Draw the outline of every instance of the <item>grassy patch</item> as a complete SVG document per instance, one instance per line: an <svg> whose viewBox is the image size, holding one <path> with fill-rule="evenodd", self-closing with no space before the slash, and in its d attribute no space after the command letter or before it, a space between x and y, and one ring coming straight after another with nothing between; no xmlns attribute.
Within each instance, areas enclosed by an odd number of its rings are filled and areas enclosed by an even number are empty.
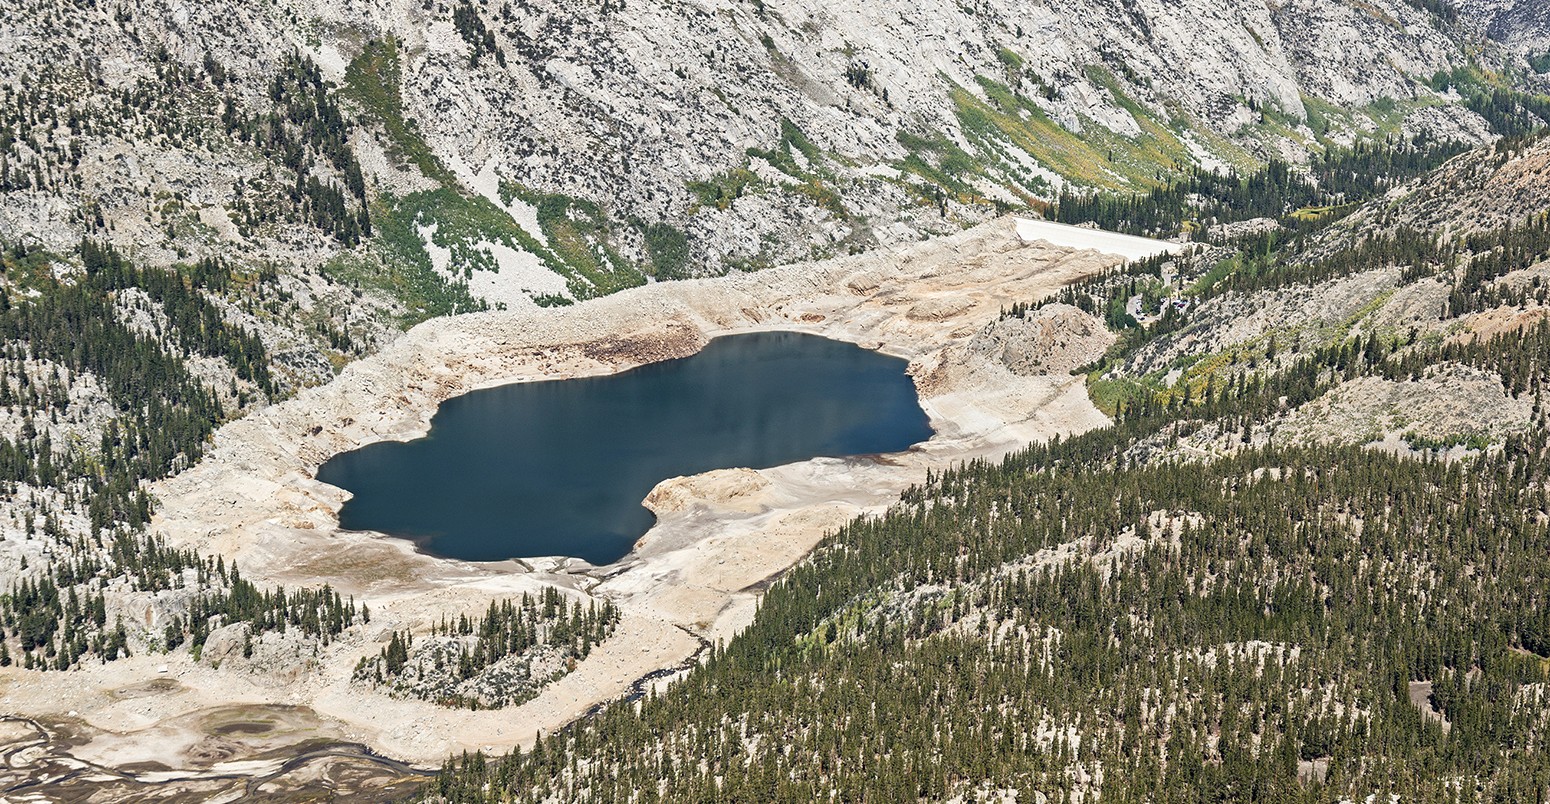
<svg viewBox="0 0 1550 804"><path fill-rule="evenodd" d="M508 181L502 181L499 192L504 204L519 200L534 207L539 226L548 243L547 248L535 241L523 247L540 256L551 269L567 277L572 294L581 300L644 284L645 276L640 267L620 254L614 245L618 240L614 223L600 206L592 202L557 193L541 193Z"/></svg>
<svg viewBox="0 0 1550 804"><path fill-rule="evenodd" d="M518 196L538 208L538 218L549 247L521 228L505 211L487 199L464 192L451 172L438 160L421 135L416 122L403 116L398 46L391 40L370 42L346 70L347 95L378 119L387 135L392 154L442 186L438 189L382 199L379 206L387 213L379 247L385 263L400 261L405 275L429 275L423 282L390 281L390 285L410 295L400 297L412 307L439 312L448 306L438 295L416 287L439 277L433 271L418 230L434 227L433 243L451 252L450 271L468 278L474 270L499 271L495 256L486 244L497 243L535 255L550 270L564 277L573 296L584 299L644 283L644 276L607 248L608 222L595 205L564 196L532 193L504 182L501 188L503 204Z"/></svg>
<svg viewBox="0 0 1550 804"><path fill-rule="evenodd" d="M1328 147L1332 134L1341 131L1355 134L1359 140L1376 141L1402 136L1404 120L1419 110L1444 104L1444 100L1421 93L1421 97L1410 99L1381 98L1367 106L1352 111L1311 96L1302 96L1307 127L1312 131L1315 143ZM1369 131L1366 125L1356 124L1359 117L1370 119L1377 129ZM1297 120L1283 120L1281 128L1290 131L1295 127Z"/></svg>
<svg viewBox="0 0 1550 804"><path fill-rule="evenodd" d="M415 221L395 199L388 197L375 202L372 219L377 222L377 234L370 248L341 255L322 266L324 274L335 283L377 290L400 300L406 309L399 324L406 327L430 318L481 309L485 306L469 294L466 285L448 282L436 272L415 225Z"/></svg>
<svg viewBox="0 0 1550 804"><path fill-rule="evenodd" d="M486 243L499 243L515 249L531 251L540 244L523 230L502 210L483 197L465 196L448 188L411 194L403 199L397 212L413 222L417 235L419 228L433 228L432 243L451 252L448 269L466 279L471 277L474 270L497 272L500 266Z"/></svg>
<svg viewBox="0 0 1550 804"><path fill-rule="evenodd" d="M573 284L571 291L579 298L602 295L642 284L645 280L641 272L611 248L612 228L609 219L596 204L560 194L529 196L536 209L539 224L556 258L565 265L561 273L568 271L579 276L589 287L584 289Z"/></svg>
<svg viewBox="0 0 1550 804"><path fill-rule="evenodd" d="M1312 95L1301 95L1306 122L1319 141L1326 141L1332 131L1340 130L1351 131L1358 130L1352 112L1346 108L1334 105Z"/></svg>
<svg viewBox="0 0 1550 804"><path fill-rule="evenodd" d="M1075 134L1047 116L1037 104L998 81L982 76L976 79L984 99L963 87L954 87L951 93L963 134L976 149L983 172L998 174L1004 182L1027 191L1040 192L1048 185L1025 167L1017 152L1029 154L1041 164L1076 184L1116 191L1156 187L1195 160L1188 146L1156 115L1127 96L1109 73L1097 67L1089 69L1089 78L1110 92L1117 104L1133 116L1141 131L1136 137L1126 137L1086 119L1082 134Z"/></svg>
<svg viewBox="0 0 1550 804"><path fill-rule="evenodd" d="M512 220L508 214L484 197L463 195L449 186L399 197L385 196L373 211L380 229L368 256L350 255L333 261L327 269L334 280L382 289L403 301L408 309L405 324L412 324L430 317L483 308L462 282L449 282L436 272L421 233L425 229L432 230L431 243L450 252L448 269L453 275L470 278L475 270L498 272L499 265L489 244L497 244L536 255L547 268L565 278L572 295L583 299L644 283L644 278L614 254L599 260L584 235L600 216L593 207L586 224L573 220L568 213L569 201L547 199L539 205L540 220L553 248L546 247ZM563 297L544 297L547 307L560 304Z"/></svg>
<svg viewBox="0 0 1550 804"><path fill-rule="evenodd" d="M888 595L873 591L860 597L834 614L815 624L812 630L797 636L795 641L799 649L805 651L822 651L834 642L853 636L864 631L867 624L888 601Z"/></svg>
<svg viewBox="0 0 1550 804"><path fill-rule="evenodd" d="M1499 88L1509 88L1510 83L1500 74L1493 71L1486 71L1475 62L1456 66L1451 70L1437 71L1428 82L1433 90L1443 92L1453 89L1465 94L1472 90L1487 90Z"/></svg>
<svg viewBox="0 0 1550 804"><path fill-rule="evenodd" d="M606 220L595 205L560 195L525 194L522 198L536 206L540 225L549 243L548 248L492 202L480 196L466 196L446 188L408 196L402 205L420 227L435 227L432 242L451 251L450 270L466 277L474 270L497 271L499 267L487 243L496 243L537 256L545 267L566 279L568 289L576 298L590 298L644 283L644 278L624 261L605 249Z"/></svg>
<svg viewBox="0 0 1550 804"><path fill-rule="evenodd" d="M349 64L346 70L346 96L360 104L382 124L392 145L393 155L415 166L423 175L447 186L455 186L455 179L433 154L420 133L416 121L404 117L400 88L400 67L397 46L392 40L368 42L360 55Z"/></svg>
<svg viewBox="0 0 1550 804"><path fill-rule="evenodd" d="M955 143L938 131L922 136L900 130L896 136L897 141L909 151L908 155L893 166L904 174L912 174L952 193L962 201L980 198L969 182L974 176L983 174L983 168L977 159L963 150Z"/></svg>
<svg viewBox="0 0 1550 804"><path fill-rule="evenodd" d="M997 51L997 59L1010 71L1018 71L1022 69L1024 61L1020 55L1005 47L1000 47Z"/></svg>
<svg viewBox="0 0 1550 804"><path fill-rule="evenodd" d="M552 250L561 261L590 279L595 278L601 279L608 258L605 252L600 255L600 234L606 230L606 223L594 204L577 201L562 195L548 195L540 198L536 206L538 220Z"/></svg>
<svg viewBox="0 0 1550 804"><path fill-rule="evenodd" d="M746 152L748 156L763 159L782 172L797 179L806 180L815 176L823 176L823 153L792 121L783 117L780 122L780 138L772 149L749 148ZM806 169L797 163L795 154L800 154L807 163Z"/></svg>
<svg viewBox="0 0 1550 804"><path fill-rule="evenodd" d="M1087 375L1086 386L1089 396L1095 407L1111 418L1115 416L1121 404L1128 406L1140 400L1153 398L1157 393L1156 388L1142 381L1124 377L1110 379L1102 378L1100 370Z"/></svg>
<svg viewBox="0 0 1550 804"><path fill-rule="evenodd" d="M1134 328L1125 330L1103 359L1087 372L1087 389L1093 404L1107 415L1114 416L1121 405L1128 407L1142 400L1164 406L1186 401L1197 402L1226 389L1237 375L1253 376L1272 352L1269 348L1272 341L1282 337L1285 333L1268 333L1223 352L1181 355L1164 369L1138 377L1104 375L1157 336L1155 326L1151 331ZM1178 376L1169 384L1166 378L1176 372Z"/></svg>
<svg viewBox="0 0 1550 804"><path fill-rule="evenodd" d="M756 157L764 160L780 171L796 180L795 184L783 185L785 189L808 199L815 205L843 218L850 218L827 162L831 159L849 165L848 161L822 151L789 119L781 118L779 141L770 149L748 148L745 153L751 158ZM724 199L727 206L731 201L725 188L690 184L690 188L704 204L711 199L710 193L714 192L714 200ZM728 180L743 183L733 189L740 193L746 187L758 187L758 178L745 169L729 174Z"/></svg>
<svg viewBox="0 0 1550 804"><path fill-rule="evenodd" d="M420 227L435 227L434 243L452 251L451 270L466 277L475 269L496 270L494 255L477 244L487 239L514 245L518 238L498 234L507 226L517 229L506 215L484 199L468 198L458 189L456 179L433 154L413 120L404 117L400 89L400 62L395 41L370 41L346 69L346 96L356 102L381 124L386 135L390 154L439 184L440 188L399 197L388 194L373 201L372 215L378 230L367 253L343 255L324 267L331 279L380 289L399 299L406 306L405 326L430 318L485 307L470 295L465 284L449 282L436 272L420 233Z"/></svg>
<svg viewBox="0 0 1550 804"><path fill-rule="evenodd" d="M1120 159L1118 171L1144 185L1155 184L1159 179L1155 169L1160 165L1166 174L1173 174L1194 162L1193 155L1187 145L1171 130L1169 122L1159 120L1152 111L1129 97L1123 90L1116 79L1104 69L1094 66L1087 69L1088 77L1098 85L1108 90L1117 104L1131 114L1142 132L1133 139L1121 138L1126 147L1117 148L1115 153Z"/></svg>
<svg viewBox="0 0 1550 804"><path fill-rule="evenodd" d="M795 193L808 199L816 206L826 210L840 218L849 218L849 212L844 205L840 194L829 185L816 178L812 178L791 188Z"/></svg>
<svg viewBox="0 0 1550 804"><path fill-rule="evenodd" d="M725 210L737 199L748 193L756 193L762 190L763 184L757 175L745 166L731 169L715 175L703 181L690 181L685 184L700 205Z"/></svg>
<svg viewBox="0 0 1550 804"><path fill-rule="evenodd" d="M811 166L816 167L820 166L822 161L822 153L801 130L792 121L783 117L781 121L781 144L784 149L801 153Z"/></svg>
<svg viewBox="0 0 1550 804"><path fill-rule="evenodd" d="M1237 271L1241 264L1240 255L1234 255L1218 261L1194 281L1186 291L1186 295L1195 296L1201 296L1207 294L1219 283Z"/></svg>
<svg viewBox="0 0 1550 804"><path fill-rule="evenodd" d="M1304 207L1289 213L1289 217L1300 221L1315 222L1332 217L1337 217L1360 206L1359 202L1347 203L1349 204L1312 207Z"/></svg>

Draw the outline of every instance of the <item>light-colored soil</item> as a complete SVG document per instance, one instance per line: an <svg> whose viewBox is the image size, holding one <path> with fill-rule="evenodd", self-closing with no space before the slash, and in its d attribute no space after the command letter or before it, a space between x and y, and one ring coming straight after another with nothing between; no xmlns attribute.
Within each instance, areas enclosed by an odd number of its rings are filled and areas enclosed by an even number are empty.
<svg viewBox="0 0 1550 804"><path fill-rule="evenodd" d="M1445 732L1451 731L1451 724L1447 719L1445 714L1437 709L1432 698L1434 683L1429 681L1408 681L1407 693L1409 702L1419 710L1425 720L1439 723Z"/></svg>
<svg viewBox="0 0 1550 804"><path fill-rule="evenodd" d="M1402 442L1406 435L1437 440L1460 436L1476 436L1494 441L1527 429L1532 419L1533 399L1528 395L1512 397L1496 373L1457 364L1444 364L1416 380L1398 381L1369 376L1355 379L1292 411L1272 425L1272 441L1277 444Z"/></svg>
<svg viewBox="0 0 1550 804"><path fill-rule="evenodd" d="M364 743L387 756L431 766L460 749L504 749L579 717L598 704L626 694L647 674L681 665L709 642L729 637L751 620L758 594L769 580L806 555L825 535L857 515L880 512L929 470L1103 425L1107 419L1089 403L1080 376L1011 372L1001 351L969 349L966 343L1013 303L1040 299L1067 283L1115 265L1120 257L1024 242L1007 219L944 239L874 254L717 279L652 285L563 309L475 314L423 323L375 356L351 365L332 383L223 427L203 463L153 488L161 510L153 527L171 544L237 560L244 576L262 584L329 584L371 606L372 624L353 628L309 660L315 668L301 673L232 658L219 669L193 663L185 653L146 656L66 673L0 672L0 709L73 718L98 736L82 749L105 761L137 757L175 767L198 767L198 739L169 738L228 706L295 706L315 720L317 736ZM695 352L716 335L778 329L820 334L907 358L937 435L907 452L874 458L820 459L760 471L736 470L664 481L650 497L659 521L625 560L603 568L557 558L479 564L422 556L407 543L377 534L339 532L335 516L347 493L312 479L316 466L334 454L377 441L421 436L440 402L477 388L512 382L606 374ZM608 596L623 612L618 631L575 669L523 706L475 713L390 697L349 680L358 658L378 653L392 628L419 627L546 584L560 585L576 596ZM1077 365L1089 357L1054 355L1046 344L1038 359L1050 365ZM1086 349L1091 337L1054 332L1055 341ZM154 694L134 694L158 678Z"/></svg>

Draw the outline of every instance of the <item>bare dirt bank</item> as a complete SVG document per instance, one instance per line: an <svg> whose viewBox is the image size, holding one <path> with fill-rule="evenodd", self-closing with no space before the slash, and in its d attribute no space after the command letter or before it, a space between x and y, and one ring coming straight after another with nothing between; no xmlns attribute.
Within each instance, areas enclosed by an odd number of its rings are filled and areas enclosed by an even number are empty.
<svg viewBox="0 0 1550 804"><path fill-rule="evenodd" d="M335 381L222 428L203 463L153 488L161 510L153 527L171 543L238 560L245 577L261 583L330 584L371 606L372 623L285 667L230 658L219 670L191 662L185 653L143 657L65 674L0 674L0 708L79 719L78 757L183 766L189 759L156 736L166 723L225 706L295 706L315 714L315 735L360 743L394 758L433 766L458 749L509 748L625 693L647 673L680 665L709 641L729 637L748 622L763 584L808 553L824 535L859 514L881 511L924 472L972 457L997 455L1042 438L1090 429L1107 421L1089 402L1080 377L1009 371L1002 347L984 348L986 330L1012 302L1030 301L1119 262L1116 256L1021 241L1009 219L903 249L717 279L648 286L569 308L533 313L487 313L435 320L418 326L380 353L346 368ZM407 543L375 534L338 532L336 515L345 492L312 479L316 467L333 454L377 441L421 436L440 402L476 388L510 382L603 374L693 353L717 335L772 329L807 331L907 358L937 436L908 452L868 459L820 459L761 471L729 470L664 481L647 500L659 522L621 563L596 568L561 558L476 564L418 555ZM417 627L547 584L613 600L624 612L620 629L572 672L522 706L494 712L448 710L420 701L395 699L349 681L358 657L376 654L392 628ZM125 698L112 693L158 677L175 681L152 695ZM1100 350L1108 342L1072 337L1071 349ZM1075 354L1060 365L1086 363Z"/></svg>

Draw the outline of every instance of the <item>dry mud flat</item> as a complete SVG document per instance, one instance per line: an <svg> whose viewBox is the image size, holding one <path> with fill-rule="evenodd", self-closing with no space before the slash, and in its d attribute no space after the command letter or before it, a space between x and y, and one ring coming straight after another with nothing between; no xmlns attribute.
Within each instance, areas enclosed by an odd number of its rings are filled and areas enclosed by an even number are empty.
<svg viewBox="0 0 1550 804"><path fill-rule="evenodd" d="M504 749L576 718L598 704L629 693L643 677L690 662L704 644L729 637L750 620L759 590L831 531L858 514L881 511L927 472L971 457L999 455L1033 441L1101 426L1107 421L1089 402L1079 376L1011 371L1000 340L985 348L1002 308L1046 296L1066 284L1120 263L1119 256L1022 240L1009 219L946 238L884 252L723 278L647 286L580 305L537 313L485 313L431 321L417 327L380 353L346 368L335 381L222 428L205 461L153 489L161 510L154 527L170 544L238 560L245 577L263 584L330 585L370 605L373 619L323 649L260 662L232 655L217 669L182 654L140 657L60 675L9 671L0 676L0 708L73 723L70 755L80 762L167 770L202 767L197 749L213 732L197 725L227 707L284 708L284 719L312 718L307 737L361 744L390 757L431 767L460 749ZM647 498L659 521L625 560L603 568L561 558L478 564L423 556L399 539L338 531L336 515L346 493L312 479L315 468L333 454L382 440L418 437L441 401L472 390L502 383L605 374L694 353L716 335L775 329L815 333L907 358L936 436L907 452L867 458L814 460L756 472L736 469L665 481ZM376 654L392 628L417 628L547 584L563 586L579 598L608 596L624 614L618 631L575 669L525 705L476 713L394 698L349 681L358 658ZM1081 365L1108 342L1092 338L1083 322L1084 337L1050 336L1085 354L1057 355L1051 365ZM235 743L222 762L258 761L276 746ZM143 611L144 627L160 630L164 614L152 606ZM154 695L114 695L163 678ZM194 733L200 739L167 739L166 730Z"/></svg>

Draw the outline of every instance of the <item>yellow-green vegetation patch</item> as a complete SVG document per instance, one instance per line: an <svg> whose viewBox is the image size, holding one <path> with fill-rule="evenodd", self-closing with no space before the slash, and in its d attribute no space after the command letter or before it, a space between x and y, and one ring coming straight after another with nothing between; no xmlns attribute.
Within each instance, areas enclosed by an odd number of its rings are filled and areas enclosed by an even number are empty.
<svg viewBox="0 0 1550 804"><path fill-rule="evenodd" d="M1248 361L1244 352L1240 350L1229 352L1190 356L1194 359L1177 361L1177 367L1181 368L1182 372L1174 384L1167 391L1163 398L1167 401L1182 395L1199 400L1205 392L1223 387L1226 382L1218 382L1218 377L1246 365Z"/></svg>
<svg viewBox="0 0 1550 804"><path fill-rule="evenodd" d="M1169 123L1170 130L1188 133L1207 153L1224 163L1227 168L1241 174L1248 174L1264 166L1265 162L1238 143L1180 111Z"/></svg>
<svg viewBox="0 0 1550 804"><path fill-rule="evenodd" d="M1200 401L1226 387L1238 374L1251 375L1257 371L1261 360L1270 360L1276 352L1275 345L1294 332L1287 329L1269 332L1222 352L1184 355L1173 361L1166 370L1153 372L1139 378L1126 376L1104 377L1107 367L1100 367L1087 375L1088 394L1095 405L1107 415L1114 416L1121 403L1127 405L1142 400L1165 406L1181 401ZM1180 372L1171 384L1165 382L1168 374Z"/></svg>
<svg viewBox="0 0 1550 804"><path fill-rule="evenodd" d="M1122 173L1135 178L1144 185L1153 186L1191 166L1195 161L1192 152L1167 124L1159 120L1153 112L1127 95L1113 75L1101 67L1093 66L1086 71L1090 80L1109 91L1116 103L1133 117L1141 129L1141 135L1135 139L1120 138L1134 148L1116 150ZM1158 175L1158 166L1162 168L1163 175Z"/></svg>
<svg viewBox="0 0 1550 804"><path fill-rule="evenodd" d="M1218 261L1194 281L1186 291L1187 295L1198 296L1206 294L1218 283L1232 275L1241 267L1242 260L1237 252L1232 255Z"/></svg>
<svg viewBox="0 0 1550 804"><path fill-rule="evenodd" d="M506 204L516 197L533 206L539 226L548 243L547 248L529 236L522 248L540 257L549 268L567 278L568 289L578 298L589 298L644 284L643 273L615 250L613 224L604 210L593 202L557 193L539 193L512 182L502 181L499 193ZM527 233L518 226L516 232Z"/></svg>
<svg viewBox="0 0 1550 804"><path fill-rule="evenodd" d="M1100 147L1069 131L1051 119L1035 104L1026 102L999 82L982 78L980 82L990 100L984 101L965 88L956 85L950 92L964 136L983 154L997 157L1003 164L1014 160L1007 151L1008 146L1022 150L1035 158L1038 162L1071 181L1105 189L1129 189L1123 179L1115 174ZM1087 133L1095 140L1113 139L1113 135L1106 135L1092 125Z"/></svg>
<svg viewBox="0 0 1550 804"><path fill-rule="evenodd" d="M887 603L888 597L881 592L873 591L864 595L818 624L811 631L796 637L796 643L800 648L810 651L820 651L837 641L844 635L852 635L862 631L866 620Z"/></svg>
<svg viewBox="0 0 1550 804"><path fill-rule="evenodd" d="M832 160L839 164L853 166L850 160L844 159L836 154L824 152L797 126L786 117L780 120L780 134L777 143L770 149L748 148L745 153L749 158L758 157L796 181L792 184L785 185L785 189L804 197L841 218L850 218L850 213L845 207L834 175L826 163ZM735 172L727 177L733 182L742 181L741 186L724 187L690 186L703 204L714 198L725 198L728 190L740 192L750 187L757 189L762 186L754 175L751 181Z"/></svg>
<svg viewBox="0 0 1550 804"><path fill-rule="evenodd" d="M420 231L429 228L433 244L450 251L449 271L466 279L476 270L498 272L499 264L488 244L498 244L535 255L547 268L565 278L569 291L578 298L588 298L644 283L644 276L607 246L607 219L595 205L560 195L546 195L502 186L502 194L520 195L535 206L549 248L515 222L508 213L486 198L465 192L427 145L414 120L405 118L399 89L400 65L397 44L390 40L369 42L346 69L346 94L382 123L392 153L442 187L401 197L385 196L373 207L373 219L378 221L378 267L370 259L346 258L336 261L334 272L358 279L374 267L385 275L375 282L406 302L410 309L409 321L479 307L465 289L436 275ZM451 286L437 291L435 283Z"/></svg>
<svg viewBox="0 0 1550 804"><path fill-rule="evenodd" d="M1444 100L1428 95L1423 95L1415 99L1398 100L1391 98L1380 98L1365 109L1365 113L1373 120L1377 127L1376 134L1380 137L1398 136L1402 133L1404 121L1415 112L1421 109L1442 105Z"/></svg>
<svg viewBox="0 0 1550 804"><path fill-rule="evenodd" d="M360 104L381 123L388 137L392 154L415 166L426 177L448 186L456 185L455 179L436 158L420 133L416 121L404 117L400 88L400 66L397 45L392 39L368 42L361 53L346 67L346 96Z"/></svg>
<svg viewBox="0 0 1550 804"><path fill-rule="evenodd" d="M446 187L437 190L413 193L404 197L394 210L396 214L406 219L419 235L421 229L430 230L431 240L435 245L450 252L449 270L467 280L475 270L495 272L499 269L497 260L486 244L491 242L527 250L530 243L537 245L531 236L516 225L506 213L483 197L465 196Z"/></svg>
<svg viewBox="0 0 1550 804"><path fill-rule="evenodd" d="M1465 90L1473 88L1480 89L1513 89L1513 82L1501 72L1487 69L1474 60L1468 63L1455 66L1452 70L1440 70L1433 75L1430 82L1432 88L1439 91L1451 89Z"/></svg>
<svg viewBox="0 0 1550 804"><path fill-rule="evenodd" d="M603 293L644 283L644 278L607 244L608 221L595 204L561 195L548 195L537 206L538 219L551 247L558 257L588 280L593 288Z"/></svg>
<svg viewBox="0 0 1550 804"><path fill-rule="evenodd" d="M1283 328L1267 332L1220 352L1186 354L1177 358L1164 370L1151 373L1143 377L1103 377L1105 368L1100 368L1088 375L1088 392L1095 405L1112 417L1120 404L1145 399L1160 405L1203 400L1222 390L1240 374L1249 375L1256 373L1261 361L1274 358L1279 344L1288 341L1295 342L1303 331L1314 331L1323 347L1329 347L1348 341L1354 328L1385 304L1395 292L1393 288L1376 295L1344 321L1328 326ZM1167 375L1178 372L1172 383L1166 382ZM1112 355L1130 352L1126 347L1123 352L1110 350Z"/></svg>
<svg viewBox="0 0 1550 804"><path fill-rule="evenodd" d="M1289 140L1306 149L1311 149L1319 144L1317 138L1301 129L1305 122L1290 114L1267 105L1257 104L1259 113L1258 121L1246 124L1237 131L1240 138L1251 138L1273 146L1283 140ZM1240 103L1250 105L1246 99L1240 98Z"/></svg>
<svg viewBox="0 0 1550 804"><path fill-rule="evenodd" d="M1198 400L1208 391L1222 388L1240 369L1255 370L1260 358L1274 355L1275 345L1284 341L1295 341L1300 333L1315 329L1311 327L1293 327L1271 331L1237 345L1227 352L1186 355L1176 360L1169 368L1182 371L1170 388L1160 390L1156 400L1166 403L1186 393ZM1316 332L1323 346L1333 346L1348 341L1354 328L1384 305L1396 291L1388 288L1367 302L1344 321L1334 325L1316 328Z"/></svg>
<svg viewBox="0 0 1550 804"><path fill-rule="evenodd" d="M1100 369L1087 375L1086 386L1089 396L1095 407L1111 418L1116 415L1121 404L1128 405L1137 400L1154 398L1159 390L1152 385L1133 378L1126 377L1104 378Z"/></svg>
<svg viewBox="0 0 1550 804"><path fill-rule="evenodd" d="M975 79L985 98L955 84L950 92L964 136L980 152L979 165L993 166L996 172L1030 190L1043 191L1048 185L1028 172L1012 149L1024 152L1052 171L1075 183L1106 190L1134 190L1160 186L1196 161L1187 145L1148 109L1127 96L1111 74L1099 67L1088 69L1089 79L1110 92L1117 104L1131 114L1141 131L1136 137L1126 137L1083 117L1080 136L1051 119L1036 103L994 79L982 76Z"/></svg>
<svg viewBox="0 0 1550 804"><path fill-rule="evenodd" d="M1327 218L1336 216L1360 206L1359 201L1345 204L1311 207L1303 207L1288 214L1293 219L1306 222L1316 222Z"/></svg>
<svg viewBox="0 0 1550 804"><path fill-rule="evenodd" d="M481 309L485 306L470 295L465 285L448 282L436 273L412 214L393 196L384 196L373 203L371 215L377 230L370 247L339 255L322 266L323 274L336 283L377 290L399 300L406 307L399 324L406 327L430 318Z"/></svg>
<svg viewBox="0 0 1550 804"><path fill-rule="evenodd" d="M699 205L724 210L730 207L735 200L747 194L756 194L763 191L764 185L757 175L750 170L746 161L742 166L719 173L701 181L690 181L685 184L690 192L695 195ZM696 211L691 209L690 214Z"/></svg>
<svg viewBox="0 0 1550 804"><path fill-rule="evenodd" d="M11 248L0 250L0 271L10 288L25 292L31 290L41 291L58 283L52 266L59 260L57 256L45 250L28 250L17 242Z"/></svg>
<svg viewBox="0 0 1550 804"><path fill-rule="evenodd" d="M1317 139L1324 140L1332 130L1337 129L1348 131L1358 130L1353 116L1349 110L1335 105L1315 96L1303 94L1301 98L1307 125Z"/></svg>
<svg viewBox="0 0 1550 804"><path fill-rule="evenodd" d="M377 232L370 250L342 255L324 266L325 274L337 280L380 289L401 300L407 309L402 323L407 326L432 317L485 308L484 304L471 296L464 284L449 282L437 273L421 238L420 227L435 227L435 243L452 251L452 271L469 276L474 269L495 270L494 254L476 244L487 241L514 244L521 238L506 229L521 229L486 199L467 197L458 187L455 177L435 157L413 120L404 118L400 89L400 65L397 44L390 39L370 41L347 67L345 95L360 105L384 127L390 153L442 187L401 197L385 193L370 205ZM476 233L490 235L476 240Z"/></svg>
<svg viewBox="0 0 1550 804"><path fill-rule="evenodd" d="M957 196L958 200L965 202L980 197L969 182L972 177L981 174L981 167L978 161L943 134L936 132L920 135L901 130L896 135L897 141L908 150L906 157L892 165L903 174L914 175ZM920 194L923 202L930 203L933 194L926 190Z"/></svg>
<svg viewBox="0 0 1550 804"><path fill-rule="evenodd" d="M788 119L783 117L780 122L780 136L775 146L771 149L747 148L746 155L763 159L782 172L797 179L807 179L815 172L822 173L823 153L807 136L801 129ZM798 164L795 157L799 153L807 163L806 169Z"/></svg>
<svg viewBox="0 0 1550 804"><path fill-rule="evenodd" d="M1347 109L1310 95L1302 95L1305 120L1300 121L1279 111L1267 108L1262 111L1260 123L1257 127L1260 138L1268 142L1277 137L1289 137L1309 148L1328 147L1333 133L1342 132L1354 135L1358 141L1379 141L1403 135L1403 122L1418 110L1446 104L1444 100L1423 92L1417 98L1401 99L1385 97L1357 109ZM1298 128L1304 124L1312 134L1311 139Z"/></svg>
<svg viewBox="0 0 1550 804"><path fill-rule="evenodd" d="M1397 291L1397 288L1390 288L1381 292L1359 308L1342 325L1339 336L1330 342L1344 340L1354 326L1374 313L1387 303Z"/></svg>
<svg viewBox="0 0 1550 804"><path fill-rule="evenodd" d="M813 178L792 187L794 192L811 200L814 205L826 210L841 218L849 218L849 213L843 204L840 194L830 186L817 179Z"/></svg>

